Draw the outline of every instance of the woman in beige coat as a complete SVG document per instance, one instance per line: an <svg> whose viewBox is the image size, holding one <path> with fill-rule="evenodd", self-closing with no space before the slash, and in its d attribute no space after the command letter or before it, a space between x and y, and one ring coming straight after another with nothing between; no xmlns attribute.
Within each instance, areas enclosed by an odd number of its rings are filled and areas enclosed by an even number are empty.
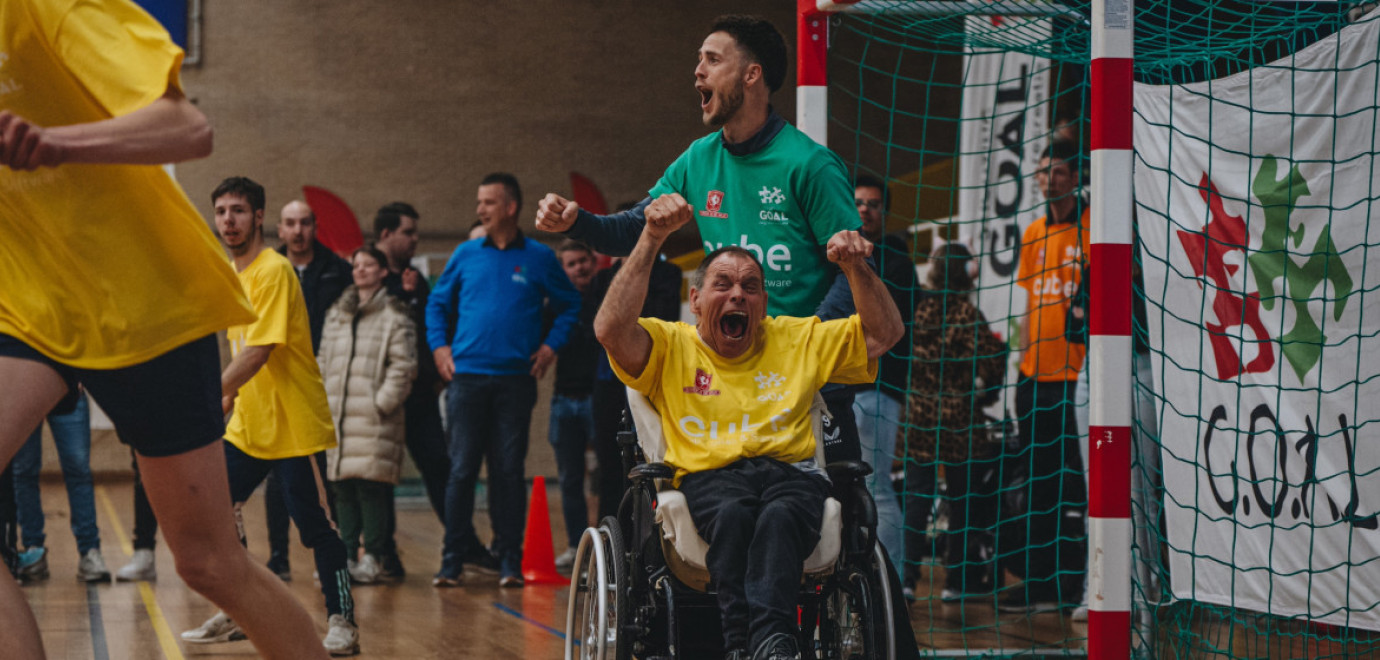
<svg viewBox="0 0 1380 660"><path fill-rule="evenodd" d="M404 403L417 372L415 329L406 307L383 288L382 281L387 272L386 257L374 247L361 247L352 256L354 286L347 288L326 315L318 357L337 434L338 446L328 451L327 476L333 483L339 530L349 553L351 577L362 584L377 581L380 571L378 556L391 545L386 533L392 489L398 481L404 449ZM365 555L356 563L362 534Z"/></svg>

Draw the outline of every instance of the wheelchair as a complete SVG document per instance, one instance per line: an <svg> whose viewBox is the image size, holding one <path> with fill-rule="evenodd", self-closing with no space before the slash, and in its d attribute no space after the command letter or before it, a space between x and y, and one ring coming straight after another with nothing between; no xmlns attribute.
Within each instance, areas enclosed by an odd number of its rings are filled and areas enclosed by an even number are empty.
<svg viewBox="0 0 1380 660"><path fill-rule="evenodd" d="M682 494L668 486L675 469L660 462L666 453L658 416L644 396L630 389L628 395L633 427L626 412L618 438L629 483L615 517L605 517L597 527L586 528L577 548L565 625L565 658L587 660L723 658L719 611L704 558L709 546L697 533ZM895 617L908 615L892 611L884 558L875 535L876 508L863 480L872 468L856 460L826 465L831 485L817 546L805 562L798 603L800 624L797 639L803 660L894 660ZM815 437L820 439L824 403L817 394L811 412ZM823 442L817 442L815 460L823 465Z"/></svg>

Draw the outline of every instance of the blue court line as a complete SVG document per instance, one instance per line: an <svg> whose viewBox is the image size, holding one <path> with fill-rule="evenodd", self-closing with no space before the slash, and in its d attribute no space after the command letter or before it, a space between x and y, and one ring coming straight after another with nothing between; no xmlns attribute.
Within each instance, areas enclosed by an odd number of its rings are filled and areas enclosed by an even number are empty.
<svg viewBox="0 0 1380 660"><path fill-rule="evenodd" d="M108 648L104 629L97 583L86 583L88 611L90 623L90 632L93 651L93 660L109 660Z"/></svg>
<svg viewBox="0 0 1380 660"><path fill-rule="evenodd" d="M554 635L565 641L566 637L564 633L533 619L528 617L522 613L498 602L493 602L492 605L501 611L533 625ZM574 644L580 646L580 640L574 640Z"/></svg>

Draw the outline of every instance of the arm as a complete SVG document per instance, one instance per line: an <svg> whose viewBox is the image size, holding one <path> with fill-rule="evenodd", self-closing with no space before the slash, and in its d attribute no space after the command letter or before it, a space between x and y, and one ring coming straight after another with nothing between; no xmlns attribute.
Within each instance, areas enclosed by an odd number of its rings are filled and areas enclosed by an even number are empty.
<svg viewBox="0 0 1380 660"><path fill-rule="evenodd" d="M448 262L427 301L424 326L426 330L426 338L439 376L443 382L450 382L454 374L454 362L449 338L447 334L448 320L453 314L459 286L459 274L461 258L459 247Z"/></svg>
<svg viewBox="0 0 1380 660"><path fill-rule="evenodd" d="M615 362L629 375L635 378L640 377L647 367L653 346L651 337L636 320L645 300L652 266L666 237L693 218L693 211L677 193L659 198L647 208L647 221L636 246L615 277L595 319L594 329L597 338Z"/></svg>
<svg viewBox="0 0 1380 660"><path fill-rule="evenodd" d="M213 132L206 118L176 87L170 86L163 96L144 107L122 116L95 122L44 128L9 112L0 112L0 164L19 170L31 170L41 167L54 167L66 163L157 165L206 157L212 150Z"/></svg>
<svg viewBox="0 0 1380 660"><path fill-rule="evenodd" d="M826 245L826 252L830 261L839 265L848 280L854 303L863 328L869 359L875 359L884 354L903 337L904 328L900 315L885 286L866 260L874 246L857 232L845 230L835 234Z"/></svg>
<svg viewBox="0 0 1380 660"><path fill-rule="evenodd" d="M574 202L552 193L546 195L538 204L536 228L543 231L566 233L569 237L585 241L598 251L611 256L625 256L635 247L646 221L645 210L652 201L650 197L644 199L631 209L607 215L597 215L582 209Z"/></svg>
<svg viewBox="0 0 1380 660"><path fill-rule="evenodd" d="M557 357L557 352L567 343L572 328L577 324L581 305L581 298L560 266L553 254L549 260L545 282L548 309L554 316L552 324L539 348L529 359L532 363L530 374L535 378L541 378Z"/></svg>
<svg viewBox="0 0 1380 660"><path fill-rule="evenodd" d="M256 345L246 347L235 356L227 366L222 375L222 400L223 412L229 413L240 388L248 382L267 362L276 345Z"/></svg>

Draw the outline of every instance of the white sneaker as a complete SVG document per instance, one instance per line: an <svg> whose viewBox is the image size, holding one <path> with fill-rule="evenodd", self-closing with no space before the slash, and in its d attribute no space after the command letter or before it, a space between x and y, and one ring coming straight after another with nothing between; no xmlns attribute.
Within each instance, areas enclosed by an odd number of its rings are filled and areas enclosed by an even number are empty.
<svg viewBox="0 0 1380 660"><path fill-rule="evenodd" d="M115 573L116 581L151 581L156 579L155 555L152 549L137 549L134 553L130 561Z"/></svg>
<svg viewBox="0 0 1380 660"><path fill-rule="evenodd" d="M572 568L573 566L576 555L576 547L569 547L560 555L555 560L555 568L568 570Z"/></svg>
<svg viewBox="0 0 1380 660"><path fill-rule="evenodd" d="M1087 605L1081 605L1074 609L1070 616L1070 620L1074 622L1087 622L1089 618L1089 609Z"/></svg>
<svg viewBox="0 0 1380 660"><path fill-rule="evenodd" d="M77 579L83 582L107 582L111 580L111 575L98 548L92 548L82 556L78 566Z"/></svg>
<svg viewBox="0 0 1380 660"><path fill-rule="evenodd" d="M236 641L248 639L240 627L222 612L218 612L196 629L182 632L180 636L183 641L193 644L206 644Z"/></svg>
<svg viewBox="0 0 1380 660"><path fill-rule="evenodd" d="M347 656L356 655L360 652L358 627L342 615L333 613L328 620L328 632L323 641L323 646L331 656Z"/></svg>
<svg viewBox="0 0 1380 660"><path fill-rule="evenodd" d="M381 566L375 557L371 554L365 553L359 562L352 562L348 569L351 580L361 584L372 584L378 581L381 571Z"/></svg>

